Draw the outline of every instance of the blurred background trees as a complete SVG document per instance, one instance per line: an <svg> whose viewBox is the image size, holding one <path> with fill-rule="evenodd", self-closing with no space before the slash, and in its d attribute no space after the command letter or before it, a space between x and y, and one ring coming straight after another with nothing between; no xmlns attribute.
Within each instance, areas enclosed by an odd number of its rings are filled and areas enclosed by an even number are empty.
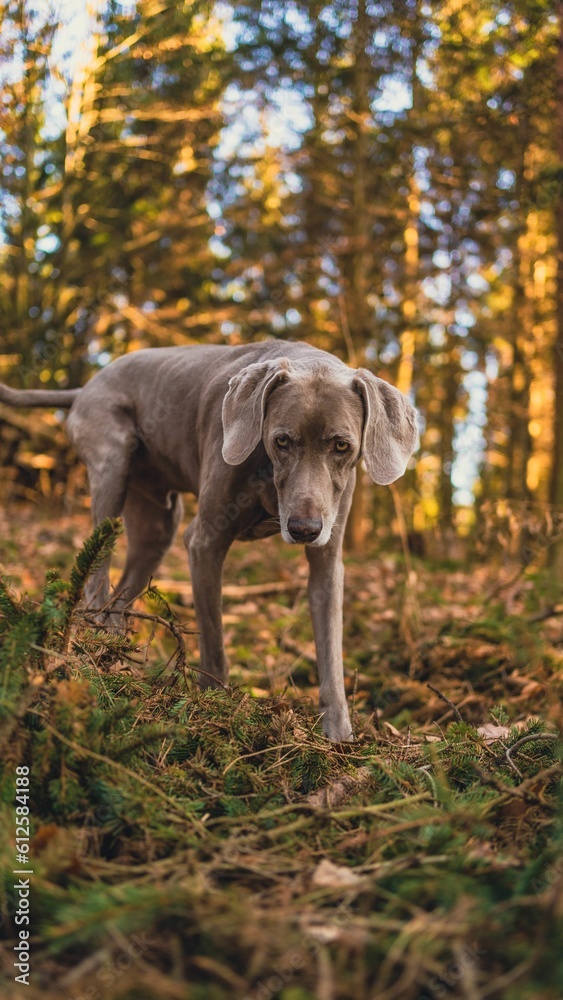
<svg viewBox="0 0 563 1000"><path fill-rule="evenodd" d="M537 538L549 542L563 507L563 62L561 5L541 0L424 3L418 0L210 3L149 0L101 2L89 30L57 19L42 1L2 0L1 9L0 202L0 377L18 387L79 385L97 368L127 349L208 340L233 344L267 336L304 338L388 379L410 394L422 414L421 449L401 488L408 527L417 535L432 536L446 556L488 510L510 521L514 538L534 511ZM11 495L61 488L67 460L56 414L15 415L3 409L1 454ZM349 540L358 547L367 531L384 533L393 509L390 493L365 486L355 505ZM80 56L63 57L64 43L82 50Z"/></svg>

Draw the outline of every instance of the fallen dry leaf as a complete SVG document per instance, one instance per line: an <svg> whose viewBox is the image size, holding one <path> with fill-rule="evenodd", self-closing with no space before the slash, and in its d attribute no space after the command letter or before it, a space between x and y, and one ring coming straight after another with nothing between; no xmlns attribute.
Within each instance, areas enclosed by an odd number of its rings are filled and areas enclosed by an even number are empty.
<svg viewBox="0 0 563 1000"><path fill-rule="evenodd" d="M402 734L400 732L395 726L388 721L384 721L383 725L389 732L396 736L401 737Z"/></svg>
<svg viewBox="0 0 563 1000"><path fill-rule="evenodd" d="M355 886L361 881L361 877L352 870L343 866L337 865L325 858L320 861L315 870L312 877L313 884L322 887L342 887Z"/></svg>
<svg viewBox="0 0 563 1000"><path fill-rule="evenodd" d="M312 938L322 944L327 944L333 942L340 937L340 930L337 926L331 925L313 925L308 927L307 928L306 933Z"/></svg>
<svg viewBox="0 0 563 1000"><path fill-rule="evenodd" d="M490 723L486 723L478 728L478 733L485 737L485 742L490 743L498 740L507 738L510 733L510 728L506 726L500 726Z"/></svg>

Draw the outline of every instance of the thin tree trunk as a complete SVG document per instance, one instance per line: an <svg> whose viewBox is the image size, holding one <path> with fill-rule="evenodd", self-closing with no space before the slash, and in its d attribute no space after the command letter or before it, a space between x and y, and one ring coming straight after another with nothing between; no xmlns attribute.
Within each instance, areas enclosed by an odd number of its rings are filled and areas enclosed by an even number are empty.
<svg viewBox="0 0 563 1000"><path fill-rule="evenodd" d="M397 387L405 394L409 393L412 387L416 349L416 321L417 305L416 301L419 260L419 245L418 222L420 204L415 176L411 176L409 183L410 191L408 199L408 214L404 234L406 247L404 269L404 296L402 304L402 316L404 327L400 340L401 344L401 351L397 381Z"/></svg>
<svg viewBox="0 0 563 1000"><path fill-rule="evenodd" d="M452 471L455 456L454 449L454 413L458 388L457 369L454 361L450 360L446 368L444 376L444 385L443 408L441 416L441 473L439 491L440 532L444 543L451 541L454 523ZM454 337L448 336L446 351L450 359L454 357Z"/></svg>
<svg viewBox="0 0 563 1000"><path fill-rule="evenodd" d="M365 0L358 0L358 13L354 31L355 72L354 77L354 114L356 122L354 161L353 206L353 243L354 249L351 286L348 291L350 302L349 314L350 333L355 356L360 363L369 334L369 321L367 311L367 263L366 256L369 234L369 221L367 216L366 189L367 155L366 119L369 112L369 59L366 49L368 38L368 18ZM363 511L363 477L359 469L345 536L345 547L356 553L362 551L364 542Z"/></svg>
<svg viewBox="0 0 563 1000"><path fill-rule="evenodd" d="M509 496L519 500L528 498L527 471L531 448L531 441L528 427L529 416L530 373L528 359L525 354L523 342L526 338L526 325L530 318L526 314L526 302L523 283L521 251L517 250L515 263L516 269L512 315L513 340L510 379L510 423L508 489Z"/></svg>
<svg viewBox="0 0 563 1000"><path fill-rule="evenodd" d="M558 251L557 266L557 333L554 351L554 387L555 393L553 434L554 438L554 447L550 494L550 501L563 509L563 195L560 189L556 212L557 242ZM556 66L556 118L558 163L560 174L563 169L563 1L558 4L559 26L559 41ZM563 539L553 547L551 557L552 568L563 578Z"/></svg>
<svg viewBox="0 0 563 1000"><path fill-rule="evenodd" d="M528 244L530 233L530 193L527 179L530 141L529 136L529 117L523 112L520 127L521 155L516 194L523 218L518 231L513 252L513 295L510 316L510 338L512 353L509 377L509 425L507 491L509 498L522 501L529 499L529 492L527 480L529 459L531 455L531 438L529 430L530 414L530 387L531 381L530 358L527 350L533 325L533 316L530 312L531 300L526 297L526 286L529 280L530 266ZM517 527L511 532L510 549L512 556L519 560L526 547L527 527L524 517L516 518Z"/></svg>
<svg viewBox="0 0 563 1000"><path fill-rule="evenodd" d="M404 393L410 392L412 386L417 348L417 282L419 270L419 233L420 197L416 175L415 158L413 153L411 159L407 205L407 216L404 233L405 246L404 267L404 290L402 306L402 318L404 327L400 338L401 350L397 382L397 387ZM417 71L418 62L422 49L421 17L419 7L417 3L416 21L412 28L413 43L410 80L412 96L412 108L414 117L422 113L422 90Z"/></svg>

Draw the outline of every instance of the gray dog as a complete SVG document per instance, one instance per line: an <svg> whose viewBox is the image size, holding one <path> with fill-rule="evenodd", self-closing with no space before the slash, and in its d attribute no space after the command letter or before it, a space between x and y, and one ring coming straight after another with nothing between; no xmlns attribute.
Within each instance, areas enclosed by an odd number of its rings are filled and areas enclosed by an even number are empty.
<svg viewBox="0 0 563 1000"><path fill-rule="evenodd" d="M398 390L364 369L350 370L342 361L303 343L270 340L241 346L194 346L140 350L120 358L96 374L83 389L64 391L18 391L0 385L0 401L17 406L71 407L67 427L71 442L88 468L94 522L123 514L128 542L126 565L117 589L116 607L128 604L145 588L172 541L182 515L182 492L198 496L198 513L185 532L200 640L202 685L226 682L228 670L222 635L221 588L223 561L234 539L254 539L281 532L284 542L304 544L310 568L308 594L315 638L320 685L320 708L324 732L333 742L352 739L342 668L343 534L354 487L356 466L361 457L373 482L387 485L402 475L417 441L416 411ZM99 610L109 601L109 565L102 566L90 580L86 597L90 606Z"/></svg>

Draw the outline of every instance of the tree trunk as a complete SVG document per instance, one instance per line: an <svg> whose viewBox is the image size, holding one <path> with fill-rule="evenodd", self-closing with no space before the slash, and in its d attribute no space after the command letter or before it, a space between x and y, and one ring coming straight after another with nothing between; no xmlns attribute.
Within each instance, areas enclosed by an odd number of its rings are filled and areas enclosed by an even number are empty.
<svg viewBox="0 0 563 1000"><path fill-rule="evenodd" d="M452 470L455 457L454 448L455 429L454 424L454 413L458 387L457 368L452 359L448 364L444 373L443 402L440 431L441 441L441 473L438 494L439 501L440 531L444 539L451 539L454 522L453 497ZM454 338L448 335L446 352L451 360L454 356Z"/></svg>
<svg viewBox="0 0 563 1000"><path fill-rule="evenodd" d="M404 268L404 294L402 304L402 316L404 327L400 337L401 349L397 385L401 392L408 394L412 387L416 349L417 283L419 264L419 245L418 222L420 204L416 180L412 175L409 182L408 212L404 235L406 246Z"/></svg>
<svg viewBox="0 0 563 1000"><path fill-rule="evenodd" d="M556 213L557 241L557 331L554 349L554 425L553 429L554 447L550 494L551 502L563 511L563 197L560 184ZM560 176L563 169L563 1L558 4L559 26L559 40L556 67L556 119L558 164ZM560 578L563 578L563 539L553 546L551 553L551 565Z"/></svg>
<svg viewBox="0 0 563 1000"><path fill-rule="evenodd" d="M411 159L407 205L407 217L404 232L405 247L404 264L404 285L402 307L403 330L400 339L401 349L397 382L397 386L403 393L408 394L412 387L417 349L417 306L419 263L419 236L420 198L416 172L415 158L413 153ZM412 109L414 117L422 112L422 90L417 71L418 62L422 49L421 14L417 3L416 21L412 29L413 42L410 80L412 97Z"/></svg>
<svg viewBox="0 0 563 1000"><path fill-rule="evenodd" d="M531 148L529 111L525 109L519 117L520 158L515 195L519 203L521 216L513 250L513 275L509 338L512 352L509 375L508 448L507 493L510 500L527 501L530 495L528 487L528 469L532 448L532 442L529 430L530 416L530 388L531 382L530 349L533 343L533 299L527 296L530 274L530 227L534 225L531 207L531 193L528 179ZM527 518L522 507L521 514L515 518L510 540L510 554L519 561L528 548L528 531Z"/></svg>
<svg viewBox="0 0 563 1000"><path fill-rule="evenodd" d="M353 206L353 254L351 287L347 289L349 302L348 317L352 345L358 364L360 364L369 334L369 322L366 297L367 293L366 256L369 237L369 225L366 200L366 180L368 151L366 137L367 117L369 113L369 59L366 48L369 39L366 0L358 0L358 13L354 31L354 119L356 124L354 159ZM363 512L363 477L359 471L345 536L345 546L354 553L361 553L364 543Z"/></svg>
<svg viewBox="0 0 563 1000"><path fill-rule="evenodd" d="M526 314L521 257L521 251L516 251L516 269L512 315L512 359L510 377L509 419L510 423L508 483L508 493L511 498L521 500L528 498L527 475L528 463L531 450L531 440L528 427L529 423L530 373L528 359L525 354L524 345L527 333L526 326L530 319Z"/></svg>

